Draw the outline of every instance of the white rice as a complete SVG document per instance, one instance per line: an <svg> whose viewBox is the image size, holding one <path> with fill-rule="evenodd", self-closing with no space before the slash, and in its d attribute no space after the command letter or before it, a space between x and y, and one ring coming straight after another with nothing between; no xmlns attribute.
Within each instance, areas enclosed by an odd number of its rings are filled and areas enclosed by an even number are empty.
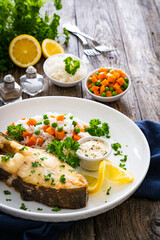
<svg viewBox="0 0 160 240"><path fill-rule="evenodd" d="M86 75L87 71L85 64L81 61L80 62L80 67L75 74L76 75L72 75L66 72L65 69L65 65L64 58L65 60L67 56L64 56L58 55L48 60L45 67L46 73L52 78L60 82L75 82L81 79ZM75 60L77 59L73 56L71 57Z"/></svg>
<svg viewBox="0 0 160 240"><path fill-rule="evenodd" d="M28 126L27 123L30 118L21 119L16 122L15 121L15 125L22 124L22 125L26 130L28 132L32 134L32 136L40 138L42 138L44 141L43 146L42 144L41 148L46 149L46 148L50 142L54 140L55 138L54 136L48 133L43 131L43 127L45 126L44 122L43 115L36 115L32 117L30 117L36 120L38 122L43 122L41 123L43 124L32 126L34 125ZM49 112L47 113L46 113L50 123L49 125L52 126L52 123L57 122L58 124L58 125L55 129L55 131L57 131L59 126L63 126L63 130L65 131L65 136L63 139L63 140L67 138L68 137L73 137L74 129L75 128L73 124L71 123L74 121L78 123L79 128L83 128L88 125L86 122L82 121L78 118L72 115L71 113L65 114L65 118L64 121L58 121L56 120L57 116L62 115L64 114L54 113ZM77 134L77 135L81 137L81 138L91 136L86 132L81 132ZM29 139L28 135L27 137L25 137L23 141L21 141L22 144L27 145ZM35 131L36 130L40 130L40 134L38 136L34 133ZM31 147L40 148L37 144ZM55 118L54 118L50 116L55 116ZM73 117L71 120L70 117L73 116Z"/></svg>

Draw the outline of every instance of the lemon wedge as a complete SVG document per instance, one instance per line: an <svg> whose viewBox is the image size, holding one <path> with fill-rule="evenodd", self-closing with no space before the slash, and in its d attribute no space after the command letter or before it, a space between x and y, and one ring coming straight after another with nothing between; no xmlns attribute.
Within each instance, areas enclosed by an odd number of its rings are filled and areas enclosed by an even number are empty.
<svg viewBox="0 0 160 240"><path fill-rule="evenodd" d="M38 41L33 37L29 35L25 34L24 35L20 35L14 38L11 42L9 46L9 55L11 59L16 65L20 67L25 68L29 66L34 65L38 62L41 57L41 47Z"/></svg>
<svg viewBox="0 0 160 240"><path fill-rule="evenodd" d="M82 174L86 179L88 183L89 186L88 191L90 193L95 193L100 190L101 187L103 183L104 179L107 179L114 182L119 183L129 183L133 181L134 179L133 175L126 170L123 169L114 163L106 159L100 162L99 169L98 179L88 175L84 174Z"/></svg>
<svg viewBox="0 0 160 240"><path fill-rule="evenodd" d="M57 54L64 53L64 49L63 48L59 43L54 40L50 39L45 39L44 41L43 39L42 46L42 52L44 57L47 58L53 55Z"/></svg>

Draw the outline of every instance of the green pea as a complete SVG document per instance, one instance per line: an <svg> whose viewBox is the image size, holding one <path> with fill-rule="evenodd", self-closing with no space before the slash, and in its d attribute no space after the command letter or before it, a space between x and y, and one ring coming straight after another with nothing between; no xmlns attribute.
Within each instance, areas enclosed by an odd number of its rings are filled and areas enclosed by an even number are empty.
<svg viewBox="0 0 160 240"><path fill-rule="evenodd" d="M58 129L58 131L62 132L61 131L63 130L63 126L59 126Z"/></svg>
<svg viewBox="0 0 160 240"><path fill-rule="evenodd" d="M101 81L99 80L95 83L96 85L97 86L101 86Z"/></svg>
<svg viewBox="0 0 160 240"><path fill-rule="evenodd" d="M108 69L108 73L109 72L113 69L111 68L112 69Z"/></svg>
<svg viewBox="0 0 160 240"><path fill-rule="evenodd" d="M106 97L106 93L104 91L101 95L102 97Z"/></svg>
<svg viewBox="0 0 160 240"><path fill-rule="evenodd" d="M48 125L50 123L49 119L45 119L43 123L46 125Z"/></svg>
<svg viewBox="0 0 160 240"><path fill-rule="evenodd" d="M72 125L76 126L78 124L74 121L72 121Z"/></svg>
<svg viewBox="0 0 160 240"><path fill-rule="evenodd" d="M89 90L91 92L93 92L91 87Z"/></svg>
<svg viewBox="0 0 160 240"><path fill-rule="evenodd" d="M46 113L44 116L43 114L43 119L48 119L48 117Z"/></svg>
<svg viewBox="0 0 160 240"><path fill-rule="evenodd" d="M38 129L33 132L37 135L41 134L40 133L40 129L39 131Z"/></svg>
<svg viewBox="0 0 160 240"><path fill-rule="evenodd" d="M121 90L124 91L126 89L122 86L121 85Z"/></svg>
<svg viewBox="0 0 160 240"><path fill-rule="evenodd" d="M124 83L123 86L125 89L129 86L128 85L127 83Z"/></svg>
<svg viewBox="0 0 160 240"><path fill-rule="evenodd" d="M116 90L115 92L114 90L112 93L113 96L116 96L117 94Z"/></svg>
<svg viewBox="0 0 160 240"><path fill-rule="evenodd" d="M99 75L99 72L96 72L97 75Z"/></svg>
<svg viewBox="0 0 160 240"><path fill-rule="evenodd" d="M109 88L110 91L114 91L114 88L112 87Z"/></svg>
<svg viewBox="0 0 160 240"><path fill-rule="evenodd" d="M93 82L92 86L96 86L95 82L94 84Z"/></svg>
<svg viewBox="0 0 160 240"><path fill-rule="evenodd" d="M109 87L105 87L105 91L109 91Z"/></svg>
<svg viewBox="0 0 160 240"><path fill-rule="evenodd" d="M59 125L57 124L59 123L55 122L53 124L52 122L52 127L55 128Z"/></svg>
<svg viewBox="0 0 160 240"><path fill-rule="evenodd" d="M73 130L77 133L80 133L80 128L76 128Z"/></svg>
<svg viewBox="0 0 160 240"><path fill-rule="evenodd" d="M128 78L124 78L125 82L128 83L129 81L129 79Z"/></svg>
<svg viewBox="0 0 160 240"><path fill-rule="evenodd" d="M88 80L89 83L92 83L92 81L90 77Z"/></svg>
<svg viewBox="0 0 160 240"><path fill-rule="evenodd" d="M73 116L70 116L71 121L73 118Z"/></svg>

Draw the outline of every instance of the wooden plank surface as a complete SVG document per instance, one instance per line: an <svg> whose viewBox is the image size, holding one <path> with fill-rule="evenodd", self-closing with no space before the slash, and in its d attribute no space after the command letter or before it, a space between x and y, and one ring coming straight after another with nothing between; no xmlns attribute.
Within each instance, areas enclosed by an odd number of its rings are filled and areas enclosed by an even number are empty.
<svg viewBox="0 0 160 240"><path fill-rule="evenodd" d="M106 105L113 107L126 115L134 121L147 119L160 122L160 31L160 0L154 0L90 0L86 1L82 0L71 0L67 1L63 0L63 9L58 12L61 16L61 25L66 22L77 24L82 31L94 37L100 42L107 45L115 47L117 51L101 55L95 58L85 58L82 46L75 36L70 35L70 40L69 45L65 49L66 52L74 54L83 58L87 61L88 70L90 71L101 66L108 66L120 68L128 73L132 82L132 86L128 93L119 101L112 103L107 103ZM133 240L137 239L148 240L152 239L156 240L160 239L160 218L159 207L160 201L153 202L146 199L135 199L132 197L121 205L107 212L95 217L76 222L70 227L64 230L60 235L58 240L97 240L102 239L115 240ZM84 83L80 83L75 87L65 89L55 86L45 76L45 88L44 92L38 95L73 96L77 97L90 98L84 88ZM4 73L0 73L0 82L5 75L9 73L13 74L18 82L21 75L26 71L17 67L15 67L9 71ZM47 10L51 14L53 10L53 3L47 2L42 12ZM39 73L43 74L42 66L44 61L43 57L36 67ZM28 94L23 94L23 98L28 98Z"/></svg>

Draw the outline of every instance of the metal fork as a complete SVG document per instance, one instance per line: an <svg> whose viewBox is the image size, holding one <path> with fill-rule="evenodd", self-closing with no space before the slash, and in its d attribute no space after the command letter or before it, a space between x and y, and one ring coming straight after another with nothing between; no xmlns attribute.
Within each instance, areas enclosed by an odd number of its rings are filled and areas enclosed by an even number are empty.
<svg viewBox="0 0 160 240"><path fill-rule="evenodd" d="M93 48L91 48L85 38L77 33L73 35L77 36L81 41L84 49L84 53L89 56L93 56L100 55L100 53Z"/></svg>

